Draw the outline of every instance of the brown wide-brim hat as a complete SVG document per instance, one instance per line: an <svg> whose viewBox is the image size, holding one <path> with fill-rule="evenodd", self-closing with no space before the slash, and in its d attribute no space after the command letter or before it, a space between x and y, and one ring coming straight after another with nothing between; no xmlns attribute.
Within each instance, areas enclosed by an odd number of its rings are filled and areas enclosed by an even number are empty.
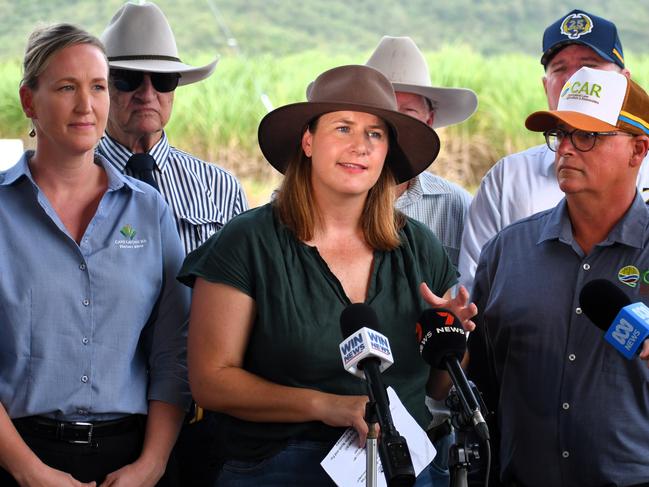
<svg viewBox="0 0 649 487"><path fill-rule="evenodd" d="M291 104L280 107L267 114L261 121L258 131L259 144L262 152L271 165L283 174L289 162L300 146L302 136L311 121L324 114L337 111L355 111L373 114L385 121L390 130L390 144L385 163L390 167L397 182L404 182L424 171L436 158L440 149L439 137L432 128L416 119L398 112L396 99L392 85L388 79L376 69L361 65L348 65L330 69L317 77L310 92L310 101Z"/></svg>

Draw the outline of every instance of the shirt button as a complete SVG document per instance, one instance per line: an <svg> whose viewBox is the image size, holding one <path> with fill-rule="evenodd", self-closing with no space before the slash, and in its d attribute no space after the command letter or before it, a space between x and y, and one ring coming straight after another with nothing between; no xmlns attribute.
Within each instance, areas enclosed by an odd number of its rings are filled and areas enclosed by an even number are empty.
<svg viewBox="0 0 649 487"><path fill-rule="evenodd" d="M79 266L79 268L81 271L85 271L86 269L86 265L83 263L82 262Z"/></svg>
<svg viewBox="0 0 649 487"><path fill-rule="evenodd" d="M574 354L569 354L568 358L569 358L570 361L575 361L576 357L576 355Z"/></svg>
<svg viewBox="0 0 649 487"><path fill-rule="evenodd" d="M590 269L590 265L587 263L586 263L583 265L583 269L587 271Z"/></svg>
<svg viewBox="0 0 649 487"><path fill-rule="evenodd" d="M83 305L85 306L89 306L89 301L88 299L84 299L82 302Z"/></svg>
<svg viewBox="0 0 649 487"><path fill-rule="evenodd" d="M569 456L569 452L567 451L563 451L562 453L562 457L564 458L568 458Z"/></svg>
<svg viewBox="0 0 649 487"><path fill-rule="evenodd" d="M87 383L88 381L88 376L84 375L81 377L81 381L84 383Z"/></svg>
<svg viewBox="0 0 649 487"><path fill-rule="evenodd" d="M578 306L575 310L575 311L577 315L581 315L582 313L582 309L579 307Z"/></svg>
<svg viewBox="0 0 649 487"><path fill-rule="evenodd" d="M77 414L86 415L87 413L87 411L83 409L79 409L77 412L79 413Z"/></svg>
<svg viewBox="0 0 649 487"><path fill-rule="evenodd" d="M89 339L87 337L83 337L82 339L82 343L85 345L89 343Z"/></svg>
<svg viewBox="0 0 649 487"><path fill-rule="evenodd" d="M568 402L562 404L562 408L565 410L568 410L570 406Z"/></svg>

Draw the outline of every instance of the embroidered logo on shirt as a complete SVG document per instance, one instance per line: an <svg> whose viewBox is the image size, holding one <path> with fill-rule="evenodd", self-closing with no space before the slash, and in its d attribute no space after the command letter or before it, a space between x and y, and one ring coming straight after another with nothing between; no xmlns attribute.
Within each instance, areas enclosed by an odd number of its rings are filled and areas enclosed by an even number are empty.
<svg viewBox="0 0 649 487"><path fill-rule="evenodd" d="M116 239L113 244L122 249L134 249L143 248L148 241L145 239L134 239L137 233L134 227L129 224L125 224L120 230L120 234L126 238L122 239Z"/></svg>
<svg viewBox="0 0 649 487"><path fill-rule="evenodd" d="M633 288L635 288L640 278L640 272L638 268L632 265L628 265L618 270L618 277L619 281Z"/></svg>
<svg viewBox="0 0 649 487"><path fill-rule="evenodd" d="M136 231L130 224L126 224L120 231L120 233L129 240L133 240L137 232Z"/></svg>

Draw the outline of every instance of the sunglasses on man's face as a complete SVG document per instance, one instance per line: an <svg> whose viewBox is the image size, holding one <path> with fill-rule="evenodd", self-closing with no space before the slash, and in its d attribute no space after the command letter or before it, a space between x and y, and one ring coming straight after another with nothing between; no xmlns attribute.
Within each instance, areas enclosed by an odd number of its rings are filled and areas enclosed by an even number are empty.
<svg viewBox="0 0 649 487"><path fill-rule="evenodd" d="M177 88L181 74L175 73L147 73L139 71L124 70L118 69L112 69L110 72L110 77L113 84L118 91L125 92L132 92L138 89L143 82L145 73L150 76L151 82L156 91L163 93L170 92Z"/></svg>

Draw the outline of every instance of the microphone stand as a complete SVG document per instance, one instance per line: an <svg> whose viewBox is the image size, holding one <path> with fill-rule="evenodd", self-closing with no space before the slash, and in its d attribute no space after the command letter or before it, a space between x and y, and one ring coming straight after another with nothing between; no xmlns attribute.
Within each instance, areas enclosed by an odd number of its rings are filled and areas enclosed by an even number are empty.
<svg viewBox="0 0 649 487"><path fill-rule="evenodd" d="M456 433L456 442L450 447L449 454L450 487L468 487L468 475L472 462L481 462L480 444L475 439L482 440L475 429L474 414L466 412L465 402L461 397L467 393L456 387L453 387L447 399L447 404L451 411L451 420ZM480 409L487 410L486 405L476 387L472 383L470 393L477 399ZM486 461L487 467L487 474L484 485L488 486L490 469L490 444L488 438L484 443L487 453Z"/></svg>
<svg viewBox="0 0 649 487"><path fill-rule="evenodd" d="M366 487L377 487L377 472L378 438L379 432L377 426L376 402L370 401L366 405L365 419L369 427L366 443Z"/></svg>
<svg viewBox="0 0 649 487"><path fill-rule="evenodd" d="M370 401L375 403L375 409L381 431L381 440L379 444L379 453L384 473L388 487L410 487L415 484L416 478L412 461L406 439L399 434L393 422L389 406L389 401L386 389L383 385L378 367L363 367Z"/></svg>

